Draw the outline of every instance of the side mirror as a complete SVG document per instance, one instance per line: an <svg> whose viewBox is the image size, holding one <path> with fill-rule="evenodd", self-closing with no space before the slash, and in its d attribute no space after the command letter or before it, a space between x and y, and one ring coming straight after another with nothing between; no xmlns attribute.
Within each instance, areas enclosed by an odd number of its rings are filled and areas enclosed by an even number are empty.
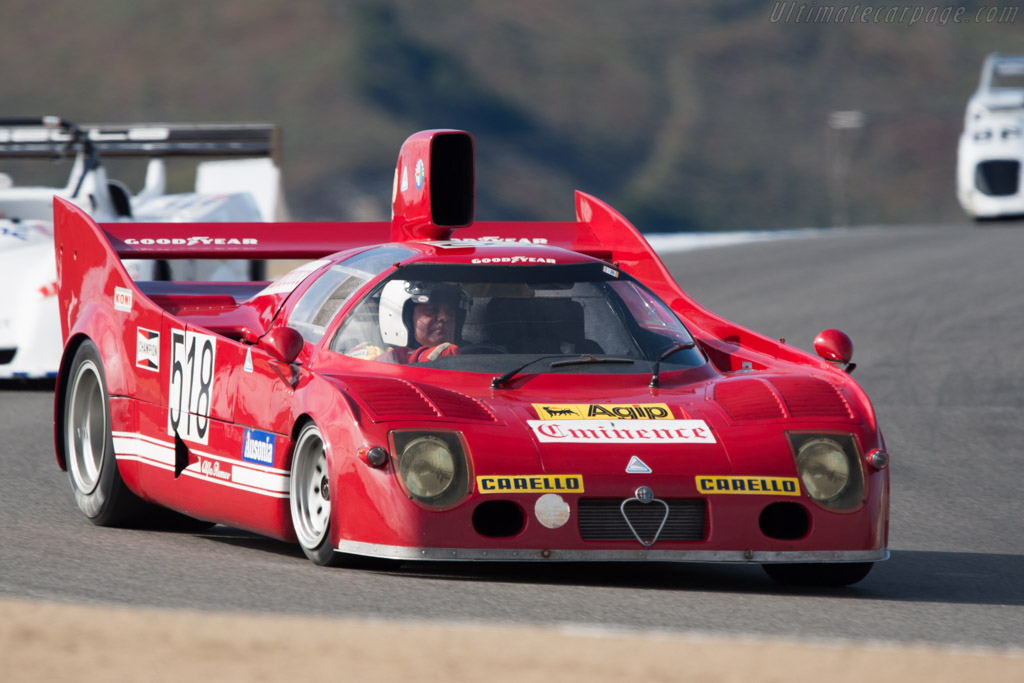
<svg viewBox="0 0 1024 683"><path fill-rule="evenodd" d="M847 373L851 373L856 366L851 361L853 354L853 343L849 336L837 329L826 329L817 335L814 341L814 347L817 354L822 358L830 362L843 365Z"/></svg>
<svg viewBox="0 0 1024 683"><path fill-rule="evenodd" d="M275 359L288 364L292 363L304 347L304 340L300 333L289 327L276 327L265 334L259 341L259 346L265 350Z"/></svg>

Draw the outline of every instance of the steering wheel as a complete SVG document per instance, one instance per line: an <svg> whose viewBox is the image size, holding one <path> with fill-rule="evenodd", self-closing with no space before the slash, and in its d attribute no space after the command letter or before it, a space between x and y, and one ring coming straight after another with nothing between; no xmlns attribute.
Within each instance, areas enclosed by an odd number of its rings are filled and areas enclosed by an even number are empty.
<svg viewBox="0 0 1024 683"><path fill-rule="evenodd" d="M486 343L475 343L460 346L459 351L460 355L465 354L507 354L508 350L504 347L496 344Z"/></svg>

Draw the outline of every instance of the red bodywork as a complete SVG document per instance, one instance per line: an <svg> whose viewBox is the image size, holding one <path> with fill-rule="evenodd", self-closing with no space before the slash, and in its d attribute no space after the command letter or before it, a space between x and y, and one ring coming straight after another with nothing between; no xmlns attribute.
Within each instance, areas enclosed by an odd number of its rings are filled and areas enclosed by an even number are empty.
<svg viewBox="0 0 1024 683"><path fill-rule="evenodd" d="M872 469L866 455L885 448L870 402L856 382L832 364L720 318L686 296L636 229L607 204L577 192L575 222L472 222L457 231L465 246L438 245L453 229L431 218L432 144L451 132L435 131L411 137L396 170L395 218L391 222L242 224L97 224L67 201L55 200L55 236L65 352L62 375L81 340L92 339L103 357L118 470L128 487L141 498L198 518L294 541L289 503L292 444L304 422L312 419L322 431L331 479L331 545L355 554L414 559L534 560L643 559L774 562L873 561L887 557L888 469ZM528 254L568 263L603 261L641 281L680 317L708 361L702 367L662 373L658 387L650 387L647 367L632 374L522 374L503 388L491 388L490 375L368 362L330 351L328 341L358 294L337 314L320 343L304 343L292 363L283 362L295 337L284 333L294 304L328 267L356 251L395 240L417 254L404 262L463 263ZM702 420L714 442L663 443L631 431L618 443L562 443L542 441L530 425L542 404L667 405L675 420ZM393 434L418 429L458 431L468 453L470 489L461 501L442 510L428 508L410 497L395 467ZM577 523L581 499L604 499L640 507L634 492L646 485L657 499L697 501L706 508L702 530L691 540L658 540L649 546L636 537L585 541ZM246 284L132 282L121 264L121 258L222 258L321 259L303 280L263 291ZM833 511L809 498L796 470L792 436L807 433L849 435L864 479L863 500L848 510ZM569 522L552 529L539 521L538 492L496 488L503 482L548 477L539 491L574 485L554 475L579 475L583 489L560 492L569 507ZM522 526L513 533L481 533L479 505L504 500L521 512ZM807 528L779 531L771 522L778 503L802 509ZM365 453L375 445L389 451L383 467L369 466ZM256 431L274 442L254 455L246 447ZM62 432L64 376L56 396L56 433ZM427 160L426 183L418 188L413 159ZM390 268L363 286L367 291L394 271ZM465 221L466 207L455 207L454 222ZM783 490L778 482L796 480L796 490ZM57 462L66 465L58 436ZM645 467L627 469L635 455Z"/></svg>

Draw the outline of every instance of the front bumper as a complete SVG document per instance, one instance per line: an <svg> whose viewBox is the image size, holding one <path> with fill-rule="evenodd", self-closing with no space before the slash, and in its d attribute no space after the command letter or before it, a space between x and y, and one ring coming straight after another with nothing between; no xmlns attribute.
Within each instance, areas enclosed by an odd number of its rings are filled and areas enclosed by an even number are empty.
<svg viewBox="0 0 1024 683"><path fill-rule="evenodd" d="M336 551L372 557L400 560L440 561L549 562L634 562L638 561L763 564L768 563L838 563L883 561L889 558L888 549L839 551L749 551L679 550L656 550L639 548L634 550L596 550L518 549L497 548L483 549L451 548L418 548L380 545L351 541L342 541Z"/></svg>

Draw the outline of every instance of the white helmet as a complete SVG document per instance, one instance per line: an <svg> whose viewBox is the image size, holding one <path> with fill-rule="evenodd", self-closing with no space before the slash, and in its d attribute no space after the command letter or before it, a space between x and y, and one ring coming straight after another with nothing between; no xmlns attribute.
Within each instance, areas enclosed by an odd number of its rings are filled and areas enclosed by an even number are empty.
<svg viewBox="0 0 1024 683"><path fill-rule="evenodd" d="M459 285L451 283L428 283L420 281L392 280L385 284L380 297L378 314L381 337L386 344L397 346L408 346L412 337L412 312L415 304L450 302L456 313L456 330L461 329L461 324L470 305L470 300Z"/></svg>

